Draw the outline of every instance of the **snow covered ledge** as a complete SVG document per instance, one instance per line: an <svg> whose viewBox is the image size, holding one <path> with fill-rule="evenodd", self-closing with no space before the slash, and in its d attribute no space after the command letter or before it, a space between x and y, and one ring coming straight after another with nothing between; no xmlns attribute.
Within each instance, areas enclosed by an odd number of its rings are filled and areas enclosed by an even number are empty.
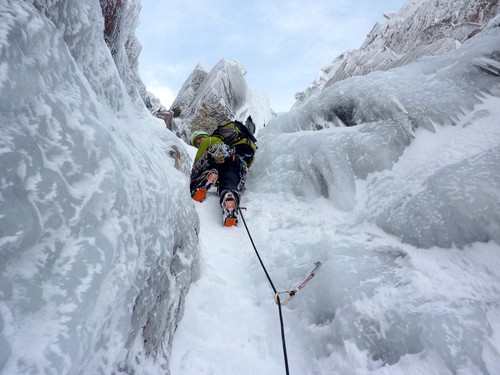
<svg viewBox="0 0 500 375"><path fill-rule="evenodd" d="M39 373L79 374L124 372L148 373L149 369L168 371L168 358L172 334L182 314L185 293L198 270L197 216L190 198L186 173L189 161L178 139L149 114L136 95L124 86L117 67L103 38L103 18L98 0L61 2L2 2L0 20L0 372L8 374Z"/></svg>

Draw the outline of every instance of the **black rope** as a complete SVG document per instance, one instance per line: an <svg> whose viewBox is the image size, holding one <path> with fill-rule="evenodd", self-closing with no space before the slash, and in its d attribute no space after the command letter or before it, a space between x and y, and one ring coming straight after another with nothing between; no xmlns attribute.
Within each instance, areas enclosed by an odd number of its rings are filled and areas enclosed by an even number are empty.
<svg viewBox="0 0 500 375"><path fill-rule="evenodd" d="M289 370L287 352L285 336L284 326L281 303L278 293L264 264L256 247L247 225L243 215L240 207L238 205L238 210L252 245L260 263L271 286L276 296L276 301L278 306L280 323L282 344L283 348L283 352L285 365L286 375L290 375Z"/></svg>

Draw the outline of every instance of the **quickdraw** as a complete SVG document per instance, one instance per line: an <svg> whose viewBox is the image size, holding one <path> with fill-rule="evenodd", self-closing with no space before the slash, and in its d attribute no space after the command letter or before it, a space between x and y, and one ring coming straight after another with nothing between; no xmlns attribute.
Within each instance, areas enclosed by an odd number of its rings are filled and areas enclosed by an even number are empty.
<svg viewBox="0 0 500 375"><path fill-rule="evenodd" d="M321 262L317 261L319 262L315 262L315 266L313 270L311 271L306 279L295 288L288 290L283 291L279 291L275 294L274 298L277 305L278 304L285 305L293 299L298 292L299 291L306 286L308 282L312 279L320 268L321 266ZM288 294L289 296L288 298L283 301L280 300L278 296L282 294Z"/></svg>
<svg viewBox="0 0 500 375"><path fill-rule="evenodd" d="M289 370L288 359L285 335L285 331L282 310L281 306L287 303L294 297L296 293L306 285L315 275L321 265L320 261L315 263L315 267L310 273L308 277L296 288L292 290L284 292L278 292L274 285L270 276L264 264L256 247L247 225L241 208L238 204L238 210L256 255L269 282L272 289L275 294L275 300L278 307L282 343L284 360L286 375L290 374ZM283 293L287 293L291 296L287 300L282 303L280 303L279 295Z"/></svg>

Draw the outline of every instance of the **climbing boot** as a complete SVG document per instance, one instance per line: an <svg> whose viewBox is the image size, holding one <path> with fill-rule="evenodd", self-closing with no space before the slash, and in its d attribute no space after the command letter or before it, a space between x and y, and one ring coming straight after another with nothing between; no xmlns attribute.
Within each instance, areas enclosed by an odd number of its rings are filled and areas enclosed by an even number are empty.
<svg viewBox="0 0 500 375"><path fill-rule="evenodd" d="M227 227L236 226L238 221L237 218L236 198L232 192L227 192L224 196L221 206L222 206L222 215L223 225Z"/></svg>
<svg viewBox="0 0 500 375"><path fill-rule="evenodd" d="M216 186L218 179L218 173L216 169L212 169L203 173L201 177L200 176L201 182L199 186L198 186L192 194L192 198L196 201L201 203L206 197L207 193L211 186Z"/></svg>

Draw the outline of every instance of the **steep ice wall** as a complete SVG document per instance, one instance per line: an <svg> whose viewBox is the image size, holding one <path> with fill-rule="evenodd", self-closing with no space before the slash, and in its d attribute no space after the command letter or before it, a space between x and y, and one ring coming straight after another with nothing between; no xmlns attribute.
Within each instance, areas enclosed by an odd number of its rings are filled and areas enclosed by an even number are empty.
<svg viewBox="0 0 500 375"><path fill-rule="evenodd" d="M260 156L256 161L253 170L259 189L271 191L291 191L296 195L310 198L321 196L331 199L337 208L346 211L359 211L360 220L370 220L388 232L418 247L465 245L477 241L500 240L499 192L500 176L497 165L500 148L495 106L500 95L500 34L497 16L485 30L459 49L439 57L429 58L386 72L374 72L365 76L353 77L334 84L303 105L281 115L261 131ZM459 142L443 142L432 154L435 160L431 160L424 154L416 176L414 165L396 175L388 172L407 151L416 136L422 136L425 132L438 133L451 125L464 130L454 130L454 137L463 140L463 151ZM467 127L471 124L466 118L484 118L481 122L474 121L474 131ZM359 181L370 181L359 192ZM364 201L364 194L369 197L369 201Z"/></svg>
<svg viewBox="0 0 500 375"><path fill-rule="evenodd" d="M197 275L197 217L188 192L189 159L178 139L149 114L130 84L122 80L121 73L134 69L120 64L125 58L114 59L103 38L104 22L99 1L2 1L0 5L0 354L0 371L7 374L44 373L74 374L166 372L172 335L182 313L184 297L191 281Z"/></svg>
<svg viewBox="0 0 500 375"><path fill-rule="evenodd" d="M399 11L388 15L389 20L384 23L375 25L360 48L347 51L338 57L331 63L321 69L316 78L305 91L296 94L296 106L304 103L310 98L336 82L354 76L364 75L377 70L386 70L407 64L421 57L439 55L455 49L459 45L478 33L500 12L500 5L498 0L467 0L463 1L439 0L428 0L422 1L408 0Z"/></svg>

